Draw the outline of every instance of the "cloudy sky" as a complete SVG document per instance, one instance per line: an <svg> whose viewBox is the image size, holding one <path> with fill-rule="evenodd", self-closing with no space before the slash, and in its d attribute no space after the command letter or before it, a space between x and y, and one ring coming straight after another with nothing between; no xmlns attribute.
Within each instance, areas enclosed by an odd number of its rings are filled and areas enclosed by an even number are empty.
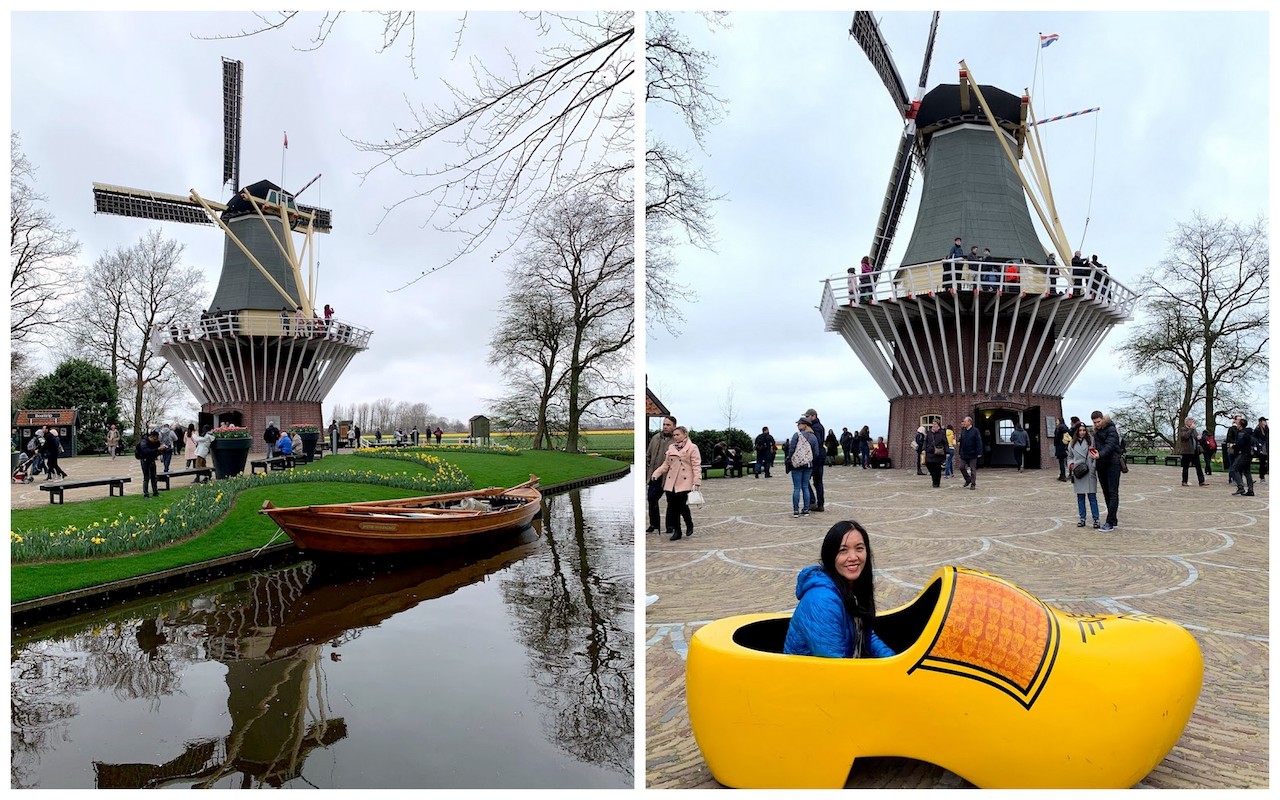
<svg viewBox="0 0 1280 800"><path fill-rule="evenodd" d="M787 433L801 411L814 406L828 427L869 425L876 435L887 430L888 401L838 333L825 333L818 309L823 279L842 274L867 253L903 124L859 46L848 35L853 12L732 13L732 29L709 32L699 17L685 14L682 24L698 45L718 54L711 80L729 104L728 116L708 133L703 153L683 131L679 120L650 109L647 126L689 146L715 190L727 196L714 210L719 242L714 254L686 246L678 254L682 280L697 297L686 302L686 320L678 338L651 328L646 343L647 384L682 422L698 428L723 428L731 396L736 426L755 434L763 424ZM1099 106L1102 111L1045 126L1044 142L1056 202L1069 239L1085 253L1096 253L1120 282L1131 285L1164 255L1173 226L1196 213L1247 222L1268 213L1269 140L1268 17L1260 13L942 13L928 85L957 82L958 62L964 58L977 80L1016 93L1029 86L1039 119ZM1126 335L1124 326L1114 329L1064 397L1067 415L1114 408L1127 381L1111 350ZM910 95L914 95L929 26L930 12L876 13ZM913 228L921 182L917 178L887 264L898 265ZM1059 41L1040 51L1038 34L1058 33Z"/></svg>
<svg viewBox="0 0 1280 800"><path fill-rule="evenodd" d="M117 247L130 245L161 223L93 213L91 185L95 181L184 195L193 187L204 196L226 201L230 192L220 188L222 158L221 56L244 61L244 114L240 183L269 179L295 191L319 172L324 175L300 200L333 210L334 233L318 237L319 280L316 303L333 305L340 319L374 331L369 350L355 357L325 402L326 417L333 405L387 398L430 404L433 413L463 420L487 410L483 399L499 396L503 387L486 361L490 328L510 290L504 273L512 258L490 261L502 233L490 245L399 292L389 292L444 262L461 241L424 223L429 204L411 201L382 220L384 208L424 187L384 166L363 182L357 173L376 164L376 155L359 152L345 137L384 140L411 121L410 109L447 101L443 78L472 87L471 57L485 58L493 69L507 68L506 52L525 69L535 63L536 27L515 14L470 14L460 50L454 55L458 14L418 15L414 76L405 41L382 53L380 18L351 11L340 20L323 48L305 52L320 17L313 13L274 33L217 42L192 38L233 34L258 24L248 11L217 13L18 13L11 15L11 118L52 212L82 242L80 261L86 265ZM205 273L204 298L212 298L221 264L224 236L212 227L164 223L162 233L185 244L185 260ZM439 150L415 159L415 166L438 165L449 153ZM202 310L196 299L180 296L174 302Z"/></svg>

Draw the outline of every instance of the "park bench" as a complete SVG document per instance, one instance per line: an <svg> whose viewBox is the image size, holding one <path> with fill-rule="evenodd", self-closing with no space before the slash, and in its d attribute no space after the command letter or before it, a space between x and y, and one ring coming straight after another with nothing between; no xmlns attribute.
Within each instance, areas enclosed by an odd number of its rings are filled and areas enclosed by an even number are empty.
<svg viewBox="0 0 1280 800"><path fill-rule="evenodd" d="M158 473L156 477L157 481L157 487L166 490L170 489L170 479L177 477L195 476L195 482L208 482L213 479L214 469L211 467L204 467L165 472Z"/></svg>
<svg viewBox="0 0 1280 800"><path fill-rule="evenodd" d="M115 496L118 488L120 497L124 497L124 483L131 482L131 477L123 476L114 477L86 480L68 481L40 484L39 489L50 493L49 498L51 504L55 504L55 496L57 504L63 504L64 498L64 491L68 489L107 485L109 489L109 496Z"/></svg>
<svg viewBox="0 0 1280 800"><path fill-rule="evenodd" d="M1155 455L1145 454L1125 454L1125 459L1129 464L1144 463L1153 465L1157 463Z"/></svg>
<svg viewBox="0 0 1280 800"><path fill-rule="evenodd" d="M265 474L270 470L281 470L293 467L296 463L293 455L287 456L277 456L256 460L251 462L251 475L256 474L259 469Z"/></svg>
<svg viewBox="0 0 1280 800"><path fill-rule="evenodd" d="M869 458L869 467L872 469L892 469L893 467L891 457L886 457L882 459L877 459L874 457Z"/></svg>
<svg viewBox="0 0 1280 800"><path fill-rule="evenodd" d="M1180 466L1182 459L1181 455L1167 455L1165 458L1165 466Z"/></svg>

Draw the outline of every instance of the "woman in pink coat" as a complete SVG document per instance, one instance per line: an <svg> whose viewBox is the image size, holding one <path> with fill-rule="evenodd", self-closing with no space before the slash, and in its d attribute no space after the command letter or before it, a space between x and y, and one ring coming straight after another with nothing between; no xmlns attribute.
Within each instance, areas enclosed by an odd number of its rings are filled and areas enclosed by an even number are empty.
<svg viewBox="0 0 1280 800"><path fill-rule="evenodd" d="M683 535L692 536L693 530L692 516L687 502L690 491L700 487L701 473L701 461L698 447L688 439L687 428L678 425L672 432L673 443L668 446L663 464L656 469L650 478L656 480L665 477L663 488L667 499L666 528L672 541L679 540ZM685 533L681 532L680 519L685 521Z"/></svg>

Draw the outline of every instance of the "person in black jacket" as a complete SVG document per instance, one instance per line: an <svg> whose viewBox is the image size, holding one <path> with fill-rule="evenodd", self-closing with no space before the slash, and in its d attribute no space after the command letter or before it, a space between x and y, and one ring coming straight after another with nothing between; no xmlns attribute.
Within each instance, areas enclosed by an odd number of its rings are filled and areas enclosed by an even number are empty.
<svg viewBox="0 0 1280 800"><path fill-rule="evenodd" d="M849 466L852 464L852 455L855 444L855 436L845 427L839 440L839 442L843 455L843 466Z"/></svg>
<svg viewBox="0 0 1280 800"><path fill-rule="evenodd" d="M142 481L144 497L158 496L157 470L156 461L162 454L167 446L161 443L159 430L152 430L137 444L137 457L140 463L142 474Z"/></svg>
<svg viewBox="0 0 1280 800"><path fill-rule="evenodd" d="M756 454L755 471L755 476L758 480L762 468L766 478L771 478L771 468L775 460L776 448L776 441L771 435L767 426L763 426L762 432L753 440Z"/></svg>
<svg viewBox="0 0 1280 800"><path fill-rule="evenodd" d="M46 474L51 480L56 475L61 479L67 479L67 473L59 466L58 461L61 450L61 444L56 427L50 426L44 438L42 446L42 453L45 459Z"/></svg>
<svg viewBox="0 0 1280 800"><path fill-rule="evenodd" d="M1232 464L1237 490L1233 495L1254 496L1254 489L1251 468L1254 441L1253 434L1247 423L1247 419L1239 416L1236 421L1238 431L1235 441L1236 454ZM1247 480L1248 491L1244 489Z"/></svg>
<svg viewBox="0 0 1280 800"><path fill-rule="evenodd" d="M823 476L824 460L820 451L815 454L812 472L812 487L814 503L809 510L813 512L824 512L824 491ZM810 408L805 412L805 416L809 421L813 433L819 444L824 441L826 431L819 419L816 410Z"/></svg>
<svg viewBox="0 0 1280 800"><path fill-rule="evenodd" d="M1064 440L1064 436L1070 438L1072 428L1060 420L1053 434L1055 456L1059 464L1059 475L1057 480L1064 482L1068 481L1066 473L1068 442ZM1072 417L1072 425L1076 427L1079 423L1078 418Z"/></svg>
<svg viewBox="0 0 1280 800"><path fill-rule="evenodd" d="M957 446L958 453L961 463L960 469L966 487L972 490L976 490L976 469L978 461L983 452L983 442L980 432L973 425L972 417L966 416L962 423L962 428Z"/></svg>
<svg viewBox="0 0 1280 800"><path fill-rule="evenodd" d="M1119 432L1112 420L1100 411L1096 410L1090 415L1095 428L1093 454L1095 459L1098 482L1103 491L1107 509L1107 518L1099 530L1105 532L1113 530L1118 524L1118 490L1121 471L1120 467L1123 457Z"/></svg>
<svg viewBox="0 0 1280 800"><path fill-rule="evenodd" d="M1257 427L1253 429L1254 450L1259 466L1258 482L1266 482L1268 471L1268 448L1269 432L1267 418L1260 416Z"/></svg>
<svg viewBox="0 0 1280 800"><path fill-rule="evenodd" d="M940 488L940 483L943 464L946 458L947 444L946 434L942 429L939 420L935 418L932 422L930 430L925 434L924 443L925 463L932 481L932 488Z"/></svg>
<svg viewBox="0 0 1280 800"><path fill-rule="evenodd" d="M267 445L267 457L274 456L276 444L280 437L280 430L272 423L268 423L263 436L264 441Z"/></svg>

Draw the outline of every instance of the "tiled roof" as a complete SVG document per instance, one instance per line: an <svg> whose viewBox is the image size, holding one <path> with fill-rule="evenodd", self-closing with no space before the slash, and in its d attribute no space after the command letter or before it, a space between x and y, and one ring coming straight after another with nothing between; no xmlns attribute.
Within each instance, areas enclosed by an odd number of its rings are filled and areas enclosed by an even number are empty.
<svg viewBox="0 0 1280 800"><path fill-rule="evenodd" d="M74 409L35 409L31 410L20 410L15 413L14 420L14 425L54 425L63 426L75 424L78 412Z"/></svg>

